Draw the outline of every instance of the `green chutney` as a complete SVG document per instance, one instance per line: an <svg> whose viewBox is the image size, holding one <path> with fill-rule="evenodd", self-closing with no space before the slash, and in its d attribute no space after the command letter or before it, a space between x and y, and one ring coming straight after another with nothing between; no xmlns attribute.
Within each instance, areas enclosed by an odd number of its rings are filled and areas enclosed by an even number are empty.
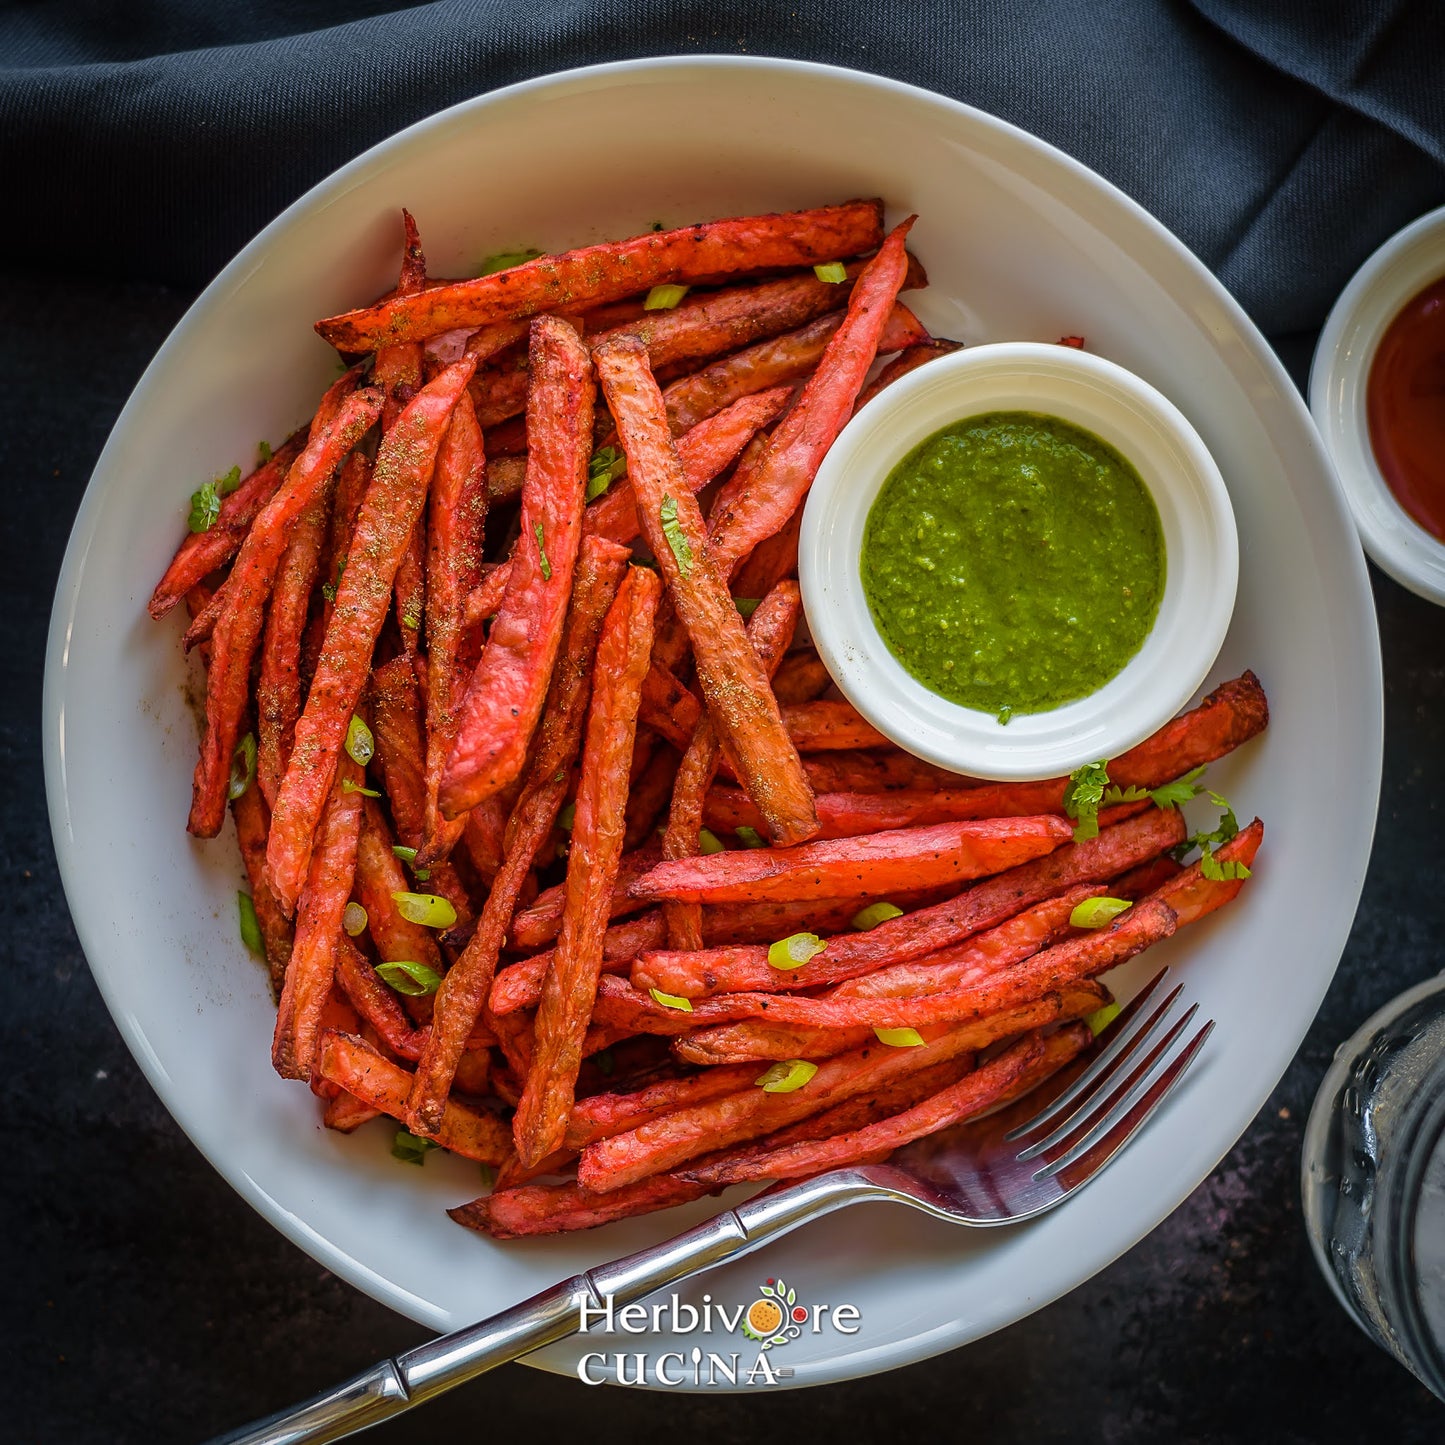
<svg viewBox="0 0 1445 1445"><path fill-rule="evenodd" d="M1138 650L1153 626L1165 585L1166 553L1157 507L1134 467L1107 442L1049 415L1010 411L975 416L945 427L914 448L890 473L867 517L859 570L872 615L891 652L911 675L934 692L958 704L999 716L1041 712L1087 696L1117 674Z"/></svg>

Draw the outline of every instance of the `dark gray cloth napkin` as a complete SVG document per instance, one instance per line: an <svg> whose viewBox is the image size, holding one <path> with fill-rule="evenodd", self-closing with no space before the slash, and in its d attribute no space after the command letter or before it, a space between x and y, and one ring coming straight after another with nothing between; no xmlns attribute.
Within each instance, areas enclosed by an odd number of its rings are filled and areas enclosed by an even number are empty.
<svg viewBox="0 0 1445 1445"><path fill-rule="evenodd" d="M804 58L885 74L972 103L1033 131L1109 177L1171 227L1215 270L1269 333L1314 329L1355 266L1394 229L1445 199L1445 9L1435 0L875 0L804 4L751 0L443 0L400 9L384 0L182 0L119 7L102 0L0 5L0 167L9 203L0 257L36 268L200 285L288 202L344 161L401 127L451 103L517 80L592 62L671 53L740 53Z"/></svg>

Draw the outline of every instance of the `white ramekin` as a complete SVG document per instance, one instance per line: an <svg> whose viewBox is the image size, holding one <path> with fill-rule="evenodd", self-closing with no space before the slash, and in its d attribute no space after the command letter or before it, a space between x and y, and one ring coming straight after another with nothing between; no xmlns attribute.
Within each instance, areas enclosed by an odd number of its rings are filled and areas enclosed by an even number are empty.
<svg viewBox="0 0 1445 1445"><path fill-rule="evenodd" d="M1428 285L1445 275L1445 208L1439 208L1400 231L1371 256L1351 280L1334 305L1319 338L1312 362L1309 384L1309 406L1332 459L1367 555L1402 585L1437 604L1445 603L1445 545L1414 521L1395 498L1379 469L1369 438L1366 405L1368 378L1381 337L1403 306Z"/></svg>
<svg viewBox="0 0 1445 1445"><path fill-rule="evenodd" d="M978 346L930 363L898 380L864 408L833 443L810 491L801 528L799 577L811 633L825 664L840 688L867 720L907 750L950 770L988 779L1028 779L1062 775L1092 760L1115 756L1146 737L1184 707L1205 677L1223 642L1234 604L1238 570L1238 543L1232 507L1219 471L1198 435L1177 408L1141 378L1095 355L1053 344L1013 342ZM873 620L861 581L859 561L868 512L891 469L920 442L947 425L983 413L1014 410L1046 414L1083 428L1113 446L1138 469L1158 508L1166 546L1166 585L1155 624L1138 652L1118 674L1083 699L1037 714L1017 714L1005 725L989 714L952 703L913 678L892 655Z"/></svg>

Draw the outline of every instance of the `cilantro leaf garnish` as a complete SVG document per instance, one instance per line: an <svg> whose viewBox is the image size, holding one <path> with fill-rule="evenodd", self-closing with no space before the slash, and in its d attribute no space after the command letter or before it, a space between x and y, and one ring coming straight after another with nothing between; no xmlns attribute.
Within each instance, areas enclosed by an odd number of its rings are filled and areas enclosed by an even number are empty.
<svg viewBox="0 0 1445 1445"><path fill-rule="evenodd" d="M216 482L212 481L206 483L191 495L188 519L188 528L193 533L200 533L210 530L219 516L220 500Z"/></svg>
<svg viewBox="0 0 1445 1445"><path fill-rule="evenodd" d="M589 503L604 494L616 478L626 472L625 456L615 447L604 447L595 452L589 461L588 478L585 498Z"/></svg>
<svg viewBox="0 0 1445 1445"><path fill-rule="evenodd" d="M1082 766L1071 773L1064 790L1063 804L1066 815L1075 820L1074 841L1081 842L1096 837L1099 832L1097 814L1108 783L1107 760L1100 760Z"/></svg>
<svg viewBox="0 0 1445 1445"><path fill-rule="evenodd" d="M661 503L659 515L663 531L682 577L689 576L693 563L693 557L689 542L678 519L678 505L676 499L665 493Z"/></svg>
<svg viewBox="0 0 1445 1445"><path fill-rule="evenodd" d="M1181 863L1185 855L1196 846L1202 851L1199 861L1201 876L1212 881L1242 880L1251 876L1251 871L1247 865L1237 860L1221 860L1215 857L1215 850L1232 840L1239 832L1237 818L1231 805L1223 796L1212 790L1205 790L1209 798L1222 812L1215 829L1194 834L1170 852Z"/></svg>

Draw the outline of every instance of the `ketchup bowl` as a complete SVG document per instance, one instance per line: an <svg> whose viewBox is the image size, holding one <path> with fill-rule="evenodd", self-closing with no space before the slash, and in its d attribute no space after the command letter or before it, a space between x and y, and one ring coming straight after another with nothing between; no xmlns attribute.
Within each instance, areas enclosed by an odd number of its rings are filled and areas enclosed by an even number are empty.
<svg viewBox="0 0 1445 1445"><path fill-rule="evenodd" d="M1392 489L1371 437L1371 382L1385 342L1398 318L1433 284L1445 277L1445 208L1439 208L1400 231L1370 257L1347 285L1329 314L1314 354L1309 381L1309 406L1334 463L1365 551L1382 569L1408 589L1437 604L1445 604L1445 543L1413 516ZM1431 334L1418 327L1413 346L1433 340L1445 351L1445 317ZM1445 507L1445 462L1436 468L1436 496L1440 507ZM1436 407L1445 407L1445 392L1433 397ZM1415 366L1428 365L1429 356L1418 354Z"/></svg>
<svg viewBox="0 0 1445 1445"><path fill-rule="evenodd" d="M973 347L924 366L892 384L864 407L831 446L809 494L801 527L799 577L813 641L836 684L867 720L899 745L939 766L974 777L1014 781L1059 776L1093 760L1114 757L1148 736L1187 704L1216 658L1233 613L1238 572L1238 539L1229 495L1214 459L1184 415L1149 383L1106 359L1065 346L1032 342L1005 342ZM1077 696L1034 710L991 710L963 704L927 685L890 644L893 618L880 614L864 580L871 512L897 466L946 427L995 414L1020 415L1082 433L1128 465L1153 501L1163 545L1163 584L1151 625L1116 669L1081 678ZM984 514L977 535L960 537L956 571L993 563ZM962 673L981 649L1017 644L987 641L964 625L951 633ZM1023 552L1005 585L1025 599L1040 572Z"/></svg>

